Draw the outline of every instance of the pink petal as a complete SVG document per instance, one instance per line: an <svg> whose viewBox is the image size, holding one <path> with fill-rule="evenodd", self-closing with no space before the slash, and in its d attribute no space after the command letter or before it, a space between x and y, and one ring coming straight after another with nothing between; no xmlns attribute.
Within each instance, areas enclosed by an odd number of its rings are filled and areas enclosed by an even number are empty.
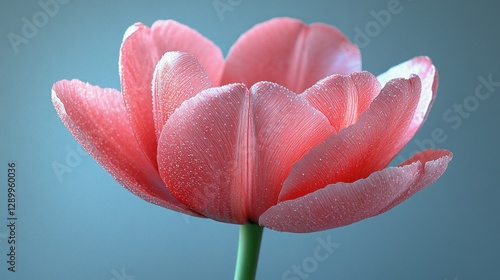
<svg viewBox="0 0 500 280"><path fill-rule="evenodd" d="M204 69L194 56L186 53L178 52L167 52L160 60L156 67L153 78L153 109L155 124L156 136L159 137L164 125L172 113L186 100L194 96L203 90L208 88L212 85L210 80Z"/></svg>
<svg viewBox="0 0 500 280"><path fill-rule="evenodd" d="M452 153L447 150L433 150L429 149L418 153L409 159L399 165L400 166L405 166L418 161L422 162L427 161L425 165L426 176L419 179L419 185L408 188L405 192L401 192L399 196L397 196L385 207L377 213L377 215L385 212L389 210L399 204L413 195L420 190L436 181L444 172L448 163L452 158Z"/></svg>
<svg viewBox="0 0 500 280"><path fill-rule="evenodd" d="M302 96L308 100L313 106L327 116L333 126L339 131L344 128L356 123L359 117L370 105L373 100L380 91L380 85L375 77L371 74L367 72L356 72L348 76L334 75L328 77L320 81L304 92Z"/></svg>
<svg viewBox="0 0 500 280"><path fill-rule="evenodd" d="M163 54L168 51L181 51L189 53L195 56L207 71L208 75L214 84L218 84L221 76L224 62L220 49L207 39L191 28L171 20L155 22L151 29L144 25L139 23L129 27L124 36L120 52L120 72L122 87L122 91L133 129L140 144L144 151L148 156L153 165L156 165L156 152L157 144L153 117L151 84L154 70L157 63Z"/></svg>
<svg viewBox="0 0 500 280"><path fill-rule="evenodd" d="M410 75L415 74L419 76L421 80L422 86L419 103L418 104L412 120L404 139L406 142L410 141L426 119L436 95L438 84L438 73L430 58L423 56L419 56L391 68L386 72L377 77L380 83L384 85L390 80L396 78L408 78Z"/></svg>
<svg viewBox="0 0 500 280"><path fill-rule="evenodd" d="M256 167L255 182L252 193L253 211L250 219L256 222L262 213L277 202L283 183L288 176L294 164L298 161L314 147L322 142L335 131L324 115L319 112L302 97L290 91L285 88L269 82L261 82L254 85L251 89L253 96L253 111L256 140L258 149L248 151L256 154Z"/></svg>
<svg viewBox="0 0 500 280"><path fill-rule="evenodd" d="M219 85L224 67L224 59L222 52L218 46L195 30L186 25L181 24L173 20L167 20L165 21L157 21L151 26L152 39L157 49L158 59L167 51L179 51L188 53L194 56L204 68L213 85Z"/></svg>
<svg viewBox="0 0 500 280"><path fill-rule="evenodd" d="M159 166L161 176L178 199L199 213L216 220L233 223L241 223L256 222L261 214L272 205L276 204L281 186L295 162L334 131L325 117L300 96L278 85L264 82L254 85L249 92L244 85L236 84L206 90L181 105L167 121L160 137L159 146Z"/></svg>
<svg viewBox="0 0 500 280"><path fill-rule="evenodd" d="M89 153L101 165L122 185L136 195L149 202L177 211L196 216L200 215L191 211L174 198L165 186L154 166L151 165L148 159L143 153L136 140L128 119L122 96L119 92L113 89L104 89L75 80L70 81L65 80L55 83L52 90L52 101L61 119L76 139Z"/></svg>
<svg viewBox="0 0 500 280"><path fill-rule="evenodd" d="M397 167L391 167L371 174L368 178L359 180L352 183L345 183L341 182L329 185L324 188L299 198L282 202L271 208L260 217L259 224L266 227L280 231L297 232L303 233L324 230L348 225L364 219L378 215L388 210L438 179L444 172L452 157L451 153L445 150L427 150L417 155L410 160Z"/></svg>
<svg viewBox="0 0 500 280"><path fill-rule="evenodd" d="M385 167L406 143L401 143L401 138L407 130L418 101L420 89L420 81L418 76L412 76L409 80L403 79L395 79L388 83L366 111L362 114L358 122L333 135L313 149L296 164L285 182L279 199L282 201L297 198L320 189L329 184L340 182L352 182L365 177Z"/></svg>
<svg viewBox="0 0 500 280"><path fill-rule="evenodd" d="M183 103L167 121L159 138L158 155L158 162L160 175L175 197L195 211L217 221L243 224L248 222L247 214L246 189L243 181L238 182L237 173L252 172L247 168L237 168L235 158L237 152L239 137L243 136L244 131L240 127L248 113L248 107L249 97L247 88L239 83L217 88L210 88Z"/></svg>
<svg viewBox="0 0 500 280"><path fill-rule="evenodd" d="M361 69L361 63L359 49L353 44L336 28L323 24L315 23L308 26L298 20L287 18L278 18L257 25L241 36L229 52L222 80L222 84L241 82L250 86L260 81L271 81L284 86L297 93L304 91L321 79L333 74L342 74L346 75Z"/></svg>

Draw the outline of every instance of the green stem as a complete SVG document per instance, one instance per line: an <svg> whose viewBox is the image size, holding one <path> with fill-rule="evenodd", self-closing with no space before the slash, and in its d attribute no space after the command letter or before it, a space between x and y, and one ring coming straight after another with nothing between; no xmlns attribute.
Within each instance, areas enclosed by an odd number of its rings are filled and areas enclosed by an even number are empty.
<svg viewBox="0 0 500 280"><path fill-rule="evenodd" d="M256 225L249 224L240 226L239 243L236 267L235 270L234 280L254 280L256 274L259 255L261 241L262 239L263 227Z"/></svg>

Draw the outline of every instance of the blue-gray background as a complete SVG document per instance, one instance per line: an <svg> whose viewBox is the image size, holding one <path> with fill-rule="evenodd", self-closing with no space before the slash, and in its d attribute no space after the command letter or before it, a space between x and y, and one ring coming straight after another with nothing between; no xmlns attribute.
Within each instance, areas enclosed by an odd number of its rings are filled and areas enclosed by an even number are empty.
<svg viewBox="0 0 500 280"><path fill-rule="evenodd" d="M219 16L213 6L213 0L183 1L89 1L69 0L43 22L43 8L35 1L0 1L0 166L0 279L137 279L231 279L237 248L238 226L184 216L147 203L122 188L89 156L79 154L79 146L58 118L49 98L53 82L67 78L76 78L105 87L120 88L118 72L118 53L124 30L138 20L150 26L156 19L175 19L196 29L220 46L225 55L237 37L255 24L277 16L296 17L307 23L322 22L335 25L361 47L364 69L378 75L389 67L418 55L429 55L441 73L438 97L427 121L415 139L428 143L434 129L443 129L447 138L436 145L454 151L454 158L445 174L439 181L386 214L342 228L310 234L292 234L265 230L258 272L258 279L279 279L294 265L310 265L319 238L337 243L339 247L307 275L308 279L500 279L500 191L498 113L500 106L500 87L482 88L482 93L492 92L484 101L474 96L480 77L500 82L500 25L497 1L400 1L401 12L392 16L389 22L377 30L373 13L386 9L390 1L226 1L238 5ZM6 166L9 161L17 162L17 273L7 272ZM27 41L15 47L9 40L8 33L22 35L23 17L32 22L34 14L43 23ZM405 158L421 147L413 140L400 154ZM65 165L68 171L58 177L53 168L54 164ZM453 107L466 102L465 114L454 113ZM370 36L363 41L357 34L358 28ZM443 116L449 109L454 122Z"/></svg>

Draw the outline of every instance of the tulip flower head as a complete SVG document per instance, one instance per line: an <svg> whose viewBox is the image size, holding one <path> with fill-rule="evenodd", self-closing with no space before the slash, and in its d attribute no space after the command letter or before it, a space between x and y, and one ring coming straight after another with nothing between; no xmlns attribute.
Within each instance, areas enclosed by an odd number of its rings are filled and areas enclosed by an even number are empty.
<svg viewBox="0 0 500 280"><path fill-rule="evenodd" d="M151 28L137 22L126 31L120 50L119 67L121 90L97 87L77 80L65 80L55 83L52 90L52 101L61 119L80 144L123 186L144 200L181 213L236 224L252 224L280 231L295 232L312 232L344 226L384 213L435 181L443 174L453 154L446 150L423 150L397 166L387 167L390 162L412 138L425 121L436 95L438 80L437 70L428 57L415 57L392 68L377 77L361 69L360 51L338 29L324 24L307 25L295 19L278 18L257 25L239 38L225 59L216 45L193 29L171 20L155 22Z"/></svg>

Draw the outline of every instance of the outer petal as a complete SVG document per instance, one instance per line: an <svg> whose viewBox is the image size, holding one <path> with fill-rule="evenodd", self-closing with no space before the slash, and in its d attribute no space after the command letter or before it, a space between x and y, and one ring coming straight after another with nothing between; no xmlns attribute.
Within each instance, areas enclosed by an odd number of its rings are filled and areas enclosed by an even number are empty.
<svg viewBox="0 0 500 280"><path fill-rule="evenodd" d="M340 182L352 182L365 177L385 167L407 142L401 143L401 137L407 130L417 104L420 90L420 81L418 76L412 76L409 80L399 79L393 80L387 84L373 102L369 109L364 112L357 123L348 127L333 135L313 149L296 164L284 184L280 197L280 201L292 199L303 196L330 184Z"/></svg>
<svg viewBox="0 0 500 280"><path fill-rule="evenodd" d="M259 216L272 205L276 204L281 186L295 162L334 131L325 117L300 96L278 85L262 81L252 87L250 92L241 83L206 90L186 102L172 114L162 131L159 148L159 161L160 174L175 196L182 202L210 218L224 222L239 223L257 222Z"/></svg>
<svg viewBox="0 0 500 280"><path fill-rule="evenodd" d="M342 74L346 75L361 69L361 62L359 49L354 45L336 28L324 24L316 23L308 26L298 20L287 18L278 18L257 25L240 37L229 52L221 84L236 82L243 82L250 86L260 81L271 81L286 87L295 92L300 93L314 84L319 80L333 74Z"/></svg>
<svg viewBox="0 0 500 280"><path fill-rule="evenodd" d="M375 77L368 72L356 72L348 76L334 75L327 77L306 90L302 95L305 98L316 108L326 115L333 126L339 131L344 128L356 123L359 117L370 105L373 100L380 92L380 85Z"/></svg>
<svg viewBox="0 0 500 280"><path fill-rule="evenodd" d="M388 168L372 174L367 178L351 183L345 183L341 182L329 185L322 189L299 198L282 202L266 211L259 219L259 224L279 231L298 232L313 232L348 225L358 221L378 215L388 210L435 181L444 173L453 154L445 150L428 150L418 154L408 161L397 167Z"/></svg>
<svg viewBox="0 0 500 280"><path fill-rule="evenodd" d="M153 117L151 84L154 70L157 63L163 54L168 51L182 51L187 52L195 56L206 70L212 82L218 84L222 71L224 62L220 49L207 39L191 28L171 20L155 22L151 29L142 24L138 23L130 27L125 33L120 52L120 60L119 64L123 95L133 129L140 144L152 163L156 166L156 153L157 145Z"/></svg>
<svg viewBox="0 0 500 280"><path fill-rule="evenodd" d="M186 100L194 96L198 93L212 86L210 79L201 65L194 56L186 53L178 52L167 52L160 60L157 65L154 73L153 82L153 109L155 124L156 136L159 137L164 125L172 113Z"/></svg>
<svg viewBox="0 0 500 280"><path fill-rule="evenodd" d="M243 224L248 222L247 216L246 187L240 181L238 185L232 185L239 178L234 178L233 173L249 171L233 167L236 157L240 118L244 116L245 106L248 113L248 99L247 88L239 83L217 88L211 88L184 102L168 120L163 129L159 139L158 154L158 162L160 175L171 191L179 200L196 211L210 218L218 221Z"/></svg>
<svg viewBox="0 0 500 280"><path fill-rule="evenodd" d="M396 78L408 78L410 75L415 74L419 76L422 84L422 88L419 102L415 111L414 115L404 139L406 143L411 140L422 124L425 120L429 112L436 95L438 84L438 73L430 58L423 56L419 56L391 68L386 72L377 77L380 83L384 85L390 80Z"/></svg>
<svg viewBox="0 0 500 280"><path fill-rule="evenodd" d="M103 89L75 80L70 81L64 80L54 84L52 91L52 101L61 119L73 135L90 154L101 165L121 184L133 193L147 201L170 209L188 214L199 216L183 205L173 197L165 186L156 170L150 163L139 147L129 123L121 94L113 89Z"/></svg>

